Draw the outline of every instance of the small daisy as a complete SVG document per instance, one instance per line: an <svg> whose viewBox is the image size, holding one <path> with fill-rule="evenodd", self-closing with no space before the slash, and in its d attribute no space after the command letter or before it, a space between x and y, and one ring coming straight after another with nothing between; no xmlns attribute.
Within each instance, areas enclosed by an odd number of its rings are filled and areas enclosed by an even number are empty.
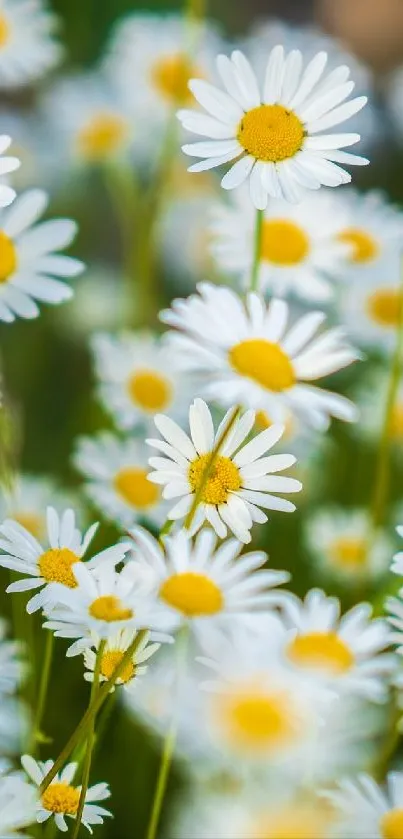
<svg viewBox="0 0 403 839"><path fill-rule="evenodd" d="M132 428L139 422L149 427L156 412L168 412L172 417L184 418L189 405L189 381L186 388L185 378L175 371L169 349L152 335L148 333L140 334L125 333L118 336L99 333L93 336L92 347L100 399L103 405L112 415L119 427L127 430Z"/></svg>
<svg viewBox="0 0 403 839"><path fill-rule="evenodd" d="M46 539L47 533L46 509L50 504L60 513L67 507L72 505L72 499L63 491L58 488L50 477L27 474L20 474L15 477L11 492L0 499L0 522L6 518L14 520L21 525L40 542Z"/></svg>
<svg viewBox="0 0 403 839"><path fill-rule="evenodd" d="M137 688L139 678L147 672L149 659L160 649L160 643L150 643L150 634L146 633L132 657L117 680L115 685L122 685L127 691L131 692ZM100 682L108 681L116 668L122 660L125 653L134 640L137 634L136 630L123 629L117 631L114 636L109 637L103 650L100 663ZM86 681L93 682L98 650L101 639L96 637L92 646L85 649L83 653L86 670L84 677ZM112 691L116 688L112 686Z"/></svg>
<svg viewBox="0 0 403 839"><path fill-rule="evenodd" d="M20 829L22 830L28 827L36 821L37 803L37 793L34 787L16 774L0 776L0 839L17 839L27 837L26 833L20 833Z"/></svg>
<svg viewBox="0 0 403 839"><path fill-rule="evenodd" d="M170 336L171 345L176 352L178 365L190 372L203 373L207 378L204 396L225 406L238 403L260 412L265 411L273 422L284 422L290 409L307 424L320 429L327 429L330 415L352 423L358 418L355 406L343 396L313 386L311 382L344 368L359 358L359 353L347 342L343 330L336 328L314 337L326 317L323 312L312 311L296 320L288 329L289 305L285 301L275 298L267 304L255 293L248 294L246 303L232 290L203 283L198 285L198 293L185 300L174 300L171 310L162 311L161 320L180 332Z"/></svg>
<svg viewBox="0 0 403 839"><path fill-rule="evenodd" d="M62 56L62 48L56 41L55 36L58 20L54 14L46 10L45 4L40 0L2 0L0 10L0 87L8 89L30 83L41 77L58 64Z"/></svg>
<svg viewBox="0 0 403 839"><path fill-rule="evenodd" d="M233 539L227 540L217 548L217 538L213 531L205 529L199 533L194 543L186 530L180 530L170 537L165 537L163 545L144 529L137 527L130 532L134 542L134 560L154 570L157 583L158 600L167 608L175 628L190 622L196 633L206 626L225 628L234 618L238 621L249 614L277 605L285 595L275 593L271 589L289 580L289 573L281 571L261 570L268 558L264 552L260 551L241 555L242 544Z"/></svg>
<svg viewBox="0 0 403 839"><path fill-rule="evenodd" d="M336 196L323 191L309 195L297 206L278 200L271 201L264 213L258 279L258 289L280 297L293 293L306 301L328 301L335 293L330 279L340 275L350 248L337 238L346 223L346 216ZM245 286L250 280L254 248L255 220L252 206L245 198L244 189L235 191L232 206L227 207L222 205L215 208L211 230L212 239L211 250L220 268L241 277Z"/></svg>
<svg viewBox="0 0 403 839"><path fill-rule="evenodd" d="M75 818L78 810L81 786L74 786L74 778L78 769L78 763L70 763L59 773L43 793L37 806L36 821L42 824L53 816L57 828L65 833L69 828L65 817ZM107 800L110 796L110 791L107 783L99 783L87 789L82 818L82 824L92 833L92 825L102 824L104 819L112 815L109 811L100 806L95 802ZM21 762L27 774L36 786L40 787L42 782L53 766L54 761L38 762L28 755L22 755Z"/></svg>
<svg viewBox="0 0 403 839"><path fill-rule="evenodd" d="M4 567L28 576L9 585L6 592L24 592L43 587L42 591L32 597L27 604L27 610L30 614L48 604L51 597L50 583L58 583L67 590L76 588L77 582L74 573L76 564L81 565L82 558L88 549L99 524L93 524L83 536L76 526L74 510L68 508L60 517L54 508L48 506L46 515L47 521L47 536L48 546L44 548L31 533L17 521L6 519L0 527L0 548L4 553L0 554L0 566ZM127 551L127 544L121 543L110 547L93 556L86 564L91 568L95 568L104 563L115 565L122 561Z"/></svg>
<svg viewBox="0 0 403 839"><path fill-rule="evenodd" d="M77 229L75 222L68 219L58 219L36 223L47 207L48 199L46 193L40 190L29 190L18 197L12 207L0 213L0 321L13 322L16 316L24 318L36 318L39 314L39 308L35 300L56 304L70 299L74 291L69 286L55 277L70 278L79 275L84 269L83 262L57 252L71 244Z"/></svg>
<svg viewBox="0 0 403 839"><path fill-rule="evenodd" d="M19 643L15 641L7 641L7 624L2 620L0 620L0 695L15 693L17 687L21 679L23 672L22 664L19 657L21 652Z"/></svg>
<svg viewBox="0 0 403 839"><path fill-rule="evenodd" d="M403 772L390 772L387 776L387 789L383 789L367 774L358 775L356 779L346 779L339 782L337 790L326 792L326 797L335 809L338 820L339 834L350 839L400 839L403 835Z"/></svg>
<svg viewBox="0 0 403 839"><path fill-rule="evenodd" d="M310 515L305 524L305 540L310 555L315 561L317 568L332 579L338 579L344 583L357 584L373 579L385 572L389 568L393 547L393 542L384 531L380 530L369 538L371 531L370 520L368 510L362 509L335 508L320 508Z"/></svg>
<svg viewBox="0 0 403 839"><path fill-rule="evenodd" d="M10 146L12 141L9 136L4 134L0 136L0 178L19 168L20 164L20 160L16 157L12 156L8 156L4 157L3 154ZM1 182L0 185L0 208L6 207L12 203L16 196L15 190Z"/></svg>
<svg viewBox="0 0 403 839"><path fill-rule="evenodd" d="M338 234L338 241L348 246L347 265L347 278L357 276L361 282L365 279L369 269L381 262L384 257L400 252L403 233L403 215L400 210L387 202L384 195L379 191L372 190L364 195L351 188L341 193L340 204L340 212L344 214L346 225Z"/></svg>
<svg viewBox="0 0 403 839"><path fill-rule="evenodd" d="M360 141L360 135L355 133L327 134L320 133L338 125L359 111L367 102L365 95L346 101L355 87L354 82L348 80L350 72L347 66L339 66L324 78L328 53L320 52L303 68L303 56L299 50L293 50L287 57L282 46L276 46L270 53L261 92L253 68L241 51L234 51L230 58L221 54L216 61L225 92L203 80L193 78L188 86L208 115L196 111L180 110L178 116L184 127L209 139L182 147L186 154L205 159L191 167L190 171L203 171L237 160L221 182L224 189L234 189L250 177L251 201L257 209L265 209L269 197L282 198L293 203L298 202L306 189L318 189L321 185L333 187L350 182L351 177L340 164L365 165L368 160L342 150Z"/></svg>
<svg viewBox="0 0 403 839"><path fill-rule="evenodd" d="M137 519L146 519L159 526L165 521L168 507L161 502L161 493L158 487L150 481L147 457L141 440L131 439L123 440L108 432L103 432L92 438L82 438L78 441L74 458L75 466L86 479L85 490L89 499L105 516L125 527L130 527Z"/></svg>
<svg viewBox="0 0 403 839"><path fill-rule="evenodd" d="M265 523L267 517L260 508L292 512L296 509L294 504L271 493L292 493L301 491L302 484L294 479L273 474L288 468L295 462L295 457L287 454L264 456L280 439L284 430L283 426L275 425L257 435L247 445L242 445L252 430L255 420L255 411L248 411L235 420L216 457L213 469L206 482L193 520L192 533L196 532L205 521L209 522L220 538L227 536L227 526L241 542L249 543L251 539L250 532L253 522ZM164 486L163 495L165 499L181 498L168 513L169 518L175 520L187 517L199 487L203 484L205 470L212 452L228 424L231 411L227 413L216 433L209 408L203 400L197 398L189 409L190 438L178 425L165 415L156 415L155 424L164 440L153 439L145 441L165 456L151 457L149 464L155 471L150 473L149 479L156 484Z"/></svg>

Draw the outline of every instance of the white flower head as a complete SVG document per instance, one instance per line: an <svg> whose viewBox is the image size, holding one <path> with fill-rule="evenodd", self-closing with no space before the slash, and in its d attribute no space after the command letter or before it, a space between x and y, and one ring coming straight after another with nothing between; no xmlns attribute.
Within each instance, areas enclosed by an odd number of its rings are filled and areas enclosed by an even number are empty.
<svg viewBox="0 0 403 839"><path fill-rule="evenodd" d="M206 375L206 385L203 389L203 396L225 406L238 403L268 415L272 422L285 422L290 410L307 424L320 429L327 429L331 415L350 422L357 420L356 407L347 399L335 393L322 389L310 383L350 365L360 354L348 342L342 329L334 328L316 335L326 316L321 311L311 311L289 325L290 307L286 301L276 298L267 303L257 294L249 293L245 304L237 293L225 287L203 283L198 285L198 293L190 296L187 300L175 299L171 309L162 312L161 319L179 332L171 333L170 342L183 369Z"/></svg>
<svg viewBox="0 0 403 839"><path fill-rule="evenodd" d="M268 520L261 508L291 512L295 510L294 504L276 494L300 492L301 483L295 479L274 474L287 468L295 462L295 457L287 454L267 456L267 452L278 442L284 430L283 426L275 425L257 435L248 444L242 445L252 430L255 420L255 411L248 411L236 418L220 446L220 441L230 422L231 410L227 413L216 432L209 408L202 399L195 399L189 410L190 438L175 422L165 415L157 415L155 419L156 426L164 440L153 439L145 441L160 453L158 457L152 457L149 462L154 471L150 473L149 480L164 487L163 496L167 499L181 498L168 513L169 518L175 520L185 518L191 509L197 492L202 487L201 495L192 526L192 533L196 532L205 521L209 522L220 538L225 538L228 527L240 541L246 543L251 540L250 532L253 522L263 523ZM206 468L217 444L219 448L210 474L205 481Z"/></svg>
<svg viewBox="0 0 403 839"><path fill-rule="evenodd" d="M64 768L54 779L41 796L37 805L36 816L36 821L41 824L53 817L57 828L63 832L67 832L68 828L66 817L75 818L78 810L81 786L74 786L74 778L78 769L78 763L69 763ZM92 825L102 824L104 819L112 815L109 811L95 802L107 800L110 796L110 791L107 783L99 783L87 789L82 817L82 824L92 833ZM44 779L53 766L53 761L40 762L28 755L23 755L21 761L26 773L36 786L40 787Z"/></svg>
<svg viewBox="0 0 403 839"><path fill-rule="evenodd" d="M62 54L62 49L55 37L58 20L56 16L47 10L42 0L2 0L0 14L0 88L11 89L32 82L46 74L60 61Z"/></svg>
<svg viewBox="0 0 403 839"><path fill-rule="evenodd" d="M184 127L210 139L183 146L184 153L205 159L191 167L191 171L201 171L237 160L221 182L224 189L233 189L249 178L252 203L258 209L265 209L270 196L298 203L306 189L318 189L321 185L334 187L351 181L351 177L340 164L365 165L368 160L343 150L359 141L361 135L354 133L323 133L345 121L363 107L367 100L364 95L348 101L355 85L349 80L350 70L346 65L339 66L325 77L324 73L328 57L325 51L320 52L303 68L303 55L298 49L286 54L280 45L271 50L264 79L261 87L251 66L241 51L234 51L230 58L221 54L216 61L225 92L203 80L192 79L189 86L196 99L208 114L185 110L179 111L178 116Z"/></svg>
<svg viewBox="0 0 403 839"><path fill-rule="evenodd" d="M88 549L99 524L93 524L83 536L75 524L75 512L71 509L66 509L60 516L53 507L47 507L47 546L43 547L32 534L17 521L6 519L0 527L0 566L10 569L24 575L23 579L12 583L7 587L7 592L23 592L41 588L40 592L32 597L27 604L27 612L31 613L49 604L49 599L52 600L51 585L57 583L67 590L73 589L78 585L74 572L76 564L82 565L81 560ZM93 556L85 565L94 569L104 563L115 565L123 560L127 549L127 544L121 543L110 547Z"/></svg>
<svg viewBox="0 0 403 839"><path fill-rule="evenodd" d="M28 827L36 821L37 803L38 798L36 789L17 774L4 775L0 774L0 839L17 839L27 837L26 833L20 833L20 831Z"/></svg>
<svg viewBox="0 0 403 839"><path fill-rule="evenodd" d="M384 259L391 254L400 253L403 233L403 215L399 209L388 203L383 193L374 189L364 195L351 188L340 192L340 213L344 212L345 226L339 233L339 241L348 247L347 262L343 269L348 281L356 277L359 282L364 282L369 269L381 264Z"/></svg>
<svg viewBox="0 0 403 839"><path fill-rule="evenodd" d="M336 790L327 792L326 797L335 809L338 825L338 835L347 836L351 839L399 839L403 834L403 810L402 806L403 792L403 772L390 772L387 776L387 785L386 789L381 788L372 777L363 773L354 778L347 778L340 781Z"/></svg>
<svg viewBox="0 0 403 839"><path fill-rule="evenodd" d="M19 168L20 164L20 160L14 156L3 156L4 152L8 150L12 141L8 135L2 134L4 135L0 135L0 178ZM0 208L6 207L12 203L16 196L15 190L6 184L0 181Z"/></svg>
<svg viewBox="0 0 403 839"><path fill-rule="evenodd" d="M160 649L160 643L150 643L150 634L146 633L140 642L136 650L124 667L119 678L115 681L117 686L122 685L129 693L137 689L139 679L147 673L149 659ZM104 683L110 679L114 671L122 660L124 655L137 636L137 631L125 628L118 631L107 639L101 655L99 680ZM87 647L83 652L86 671L84 675L86 681L93 682L99 648L101 641L100 637L94 636L92 645ZM116 688L112 686L112 691Z"/></svg>

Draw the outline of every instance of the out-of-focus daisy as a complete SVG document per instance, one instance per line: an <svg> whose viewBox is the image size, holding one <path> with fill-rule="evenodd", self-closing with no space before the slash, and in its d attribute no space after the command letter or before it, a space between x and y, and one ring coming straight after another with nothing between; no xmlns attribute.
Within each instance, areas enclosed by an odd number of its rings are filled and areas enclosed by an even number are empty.
<svg viewBox="0 0 403 839"><path fill-rule="evenodd" d="M289 305L276 297L267 304L255 293L248 293L246 304L233 290L204 283L198 285L198 293L185 300L174 300L171 309L162 312L161 319L180 333L170 335L170 342L177 355L177 364L187 371L203 373L208 380L203 392L206 397L223 405L240 404L266 413L275 422L284 422L289 409L307 423L317 428L327 428L331 415L352 423L357 417L355 406L343 396L312 386L312 382L349 365L359 357L359 353L347 342L343 330L334 328L314 337L326 317L323 312L313 311L301 317L288 327Z"/></svg>
<svg viewBox="0 0 403 839"><path fill-rule="evenodd" d="M130 692L137 688L138 680L148 671L148 661L160 648L159 643L150 643L150 635L146 633L116 682L116 685L121 685ZM108 681L116 668L122 660L125 653L134 640L137 634L136 630L124 629L118 631L108 639L102 653L100 663L100 682ZM84 677L88 682L93 682L98 650L101 639L97 638L91 647L86 648L83 653L86 670Z"/></svg>
<svg viewBox="0 0 403 839"><path fill-rule="evenodd" d="M383 194L376 190L362 194L351 188L342 192L340 212L344 212L346 227L338 233L339 242L344 243L349 249L347 256L348 277L357 275L360 282L365 281L368 269L379 264L386 257L400 252L403 233L403 214L395 207L387 203Z"/></svg>
<svg viewBox="0 0 403 839"><path fill-rule="evenodd" d="M159 243L163 266L168 280L181 281L180 289L185 285L193 287L194 283L200 280L205 276L211 276L214 269L214 264L209 248L211 237L210 231L206 227L206 218L210 213L213 202L213 195L196 194L188 196L181 196L168 203L159 223Z"/></svg>
<svg viewBox="0 0 403 839"><path fill-rule="evenodd" d="M168 513L168 517L174 520L184 518L190 511L197 492L202 487L200 502L195 513L191 532L196 532L205 521L209 522L220 538L225 538L228 527L240 541L247 543L251 540L250 530L254 521L262 523L268 520L261 508L291 512L295 510L295 504L271 493L292 493L301 491L301 483L295 479L274 474L287 468L295 462L295 457L286 454L265 456L281 437L284 430L283 426L275 425L257 435L248 444L242 445L252 430L255 420L255 411L248 411L236 419L219 450L210 473L205 482L205 471L212 453L217 445L229 421L230 411L226 414L216 432L209 408L203 400L197 398L189 409L190 438L175 422L165 415L156 415L155 424L164 440L153 439L145 441L161 453L158 457L151 457L149 462L154 471L150 473L149 480L164 487L163 496L167 499L181 498Z"/></svg>
<svg viewBox="0 0 403 839"><path fill-rule="evenodd" d="M66 817L75 818L78 810L81 786L74 786L74 778L78 769L78 763L69 763L64 768L55 778L41 796L37 805L36 822L43 823L53 817L57 828L64 833L69 829ZM99 783L87 789L82 817L82 824L92 833L92 825L102 824L105 817L111 817L111 813L95 802L107 800L110 796L110 791L107 783ZM26 773L36 786L40 787L42 782L53 766L54 761L38 762L28 755L23 755L21 761Z"/></svg>
<svg viewBox="0 0 403 839"><path fill-rule="evenodd" d="M40 592L32 597L27 604L27 610L30 614L48 604L51 594L50 584L58 583L67 590L76 588L77 582L74 572L76 564L81 564L82 558L88 549L99 524L93 524L83 536L76 526L74 510L68 508L60 517L54 508L48 506L46 515L47 519L47 536L48 546L44 548L30 532L17 521L6 519L0 527L0 565L27 576L22 579L12 583L7 588L7 592L23 592L43 588ZM105 562L114 566L124 559L128 544L121 543L112 546L93 556L86 564L90 568L96 568Z"/></svg>
<svg viewBox="0 0 403 839"><path fill-rule="evenodd" d="M83 262L57 252L71 244L78 226L70 219L55 219L35 224L47 208L48 200L46 193L40 190L30 190L18 197L12 206L0 213L0 320L11 322L18 316L24 318L36 318L39 314L39 308L36 301L58 304L71 298L73 291L66 283L57 278L70 278L79 275L84 269Z"/></svg>
<svg viewBox="0 0 403 839"><path fill-rule="evenodd" d="M365 436L372 441L378 441L384 424L388 390L390 386L390 371L384 368L376 370L371 369L367 377L359 384L354 395L360 413L359 432L361 438ZM394 457L400 457L403 453L403 375L401 375L394 405L391 414L391 421L389 431L389 439L394 448Z"/></svg>
<svg viewBox="0 0 403 839"><path fill-rule="evenodd" d="M3 156L4 152L8 150L12 141L8 135L2 134L4 135L0 135L0 177L7 175L11 172L15 171L20 165L20 161L17 157L11 156ZM16 198L16 191L2 182L0 184L0 208L7 207Z"/></svg>
<svg viewBox="0 0 403 839"><path fill-rule="evenodd" d="M20 831L36 822L37 803L38 797L36 789L22 778L15 774L0 776L0 839L17 839L27 837L26 833L20 833Z"/></svg>
<svg viewBox="0 0 403 839"><path fill-rule="evenodd" d="M192 79L188 87L207 113L183 110L177 114L185 128L210 139L182 147L186 154L204 159L190 168L197 173L236 160L221 182L225 189L235 188L249 178L252 202L258 210L266 207L269 196L298 203L306 189L318 189L321 185L334 187L351 181L351 177L340 164L367 164L368 160L343 150L359 141L361 135L354 133L323 133L345 121L365 105L366 96L347 100L356 85L349 78L349 67L341 66L324 76L328 53L321 51L304 67L303 54L297 49L286 55L282 46L276 46L269 55L264 81L259 84L250 64L241 51L234 51L230 58L221 54L216 61L225 92L203 80Z"/></svg>
<svg viewBox="0 0 403 839"><path fill-rule="evenodd" d="M74 460L75 465L86 480L85 491L92 503L107 517L127 527L132 525L137 519L146 519L160 526L165 520L168 506L162 503L161 491L149 478L149 470L146 453L140 440L132 439L121 439L106 431L93 438L82 438L78 440Z"/></svg>
<svg viewBox="0 0 403 839"><path fill-rule="evenodd" d="M265 211L263 224L258 279L258 289L280 297L285 296L291 292L308 301L323 301L332 297L333 291L331 279L340 274L350 248L336 238L345 225L346 215L336 196L322 191L317 194L308 195L299 205L293 205L277 200L271 201ZM211 229L212 239L211 250L217 261L219 267L242 278L243 284L247 285L250 280L254 249L255 221L253 208L242 189L235 192L232 206L226 207L222 205L215 208Z"/></svg>
<svg viewBox="0 0 403 839"><path fill-rule="evenodd" d="M278 604L285 595L273 592L273 588L289 580L289 573L281 571L261 570L267 559L267 555L261 551L240 555L242 545L234 539L227 540L218 548L215 533L210 530L201 530L194 543L186 531L180 530L165 539L163 545L142 528L136 527L131 532L135 547L134 560L154 570L157 583L158 600L167 609L174 627L190 623L196 632L203 631L204 627L225 629L234 620L240 621L245 616Z"/></svg>
<svg viewBox="0 0 403 839"><path fill-rule="evenodd" d="M139 334L125 333L118 336L97 333L92 340L92 347L99 394L102 404L114 418L118 426L124 429L131 429L139 422L149 426L156 412L167 412L172 416L181 419L186 415L190 400L189 390L190 384L175 369L169 349L149 333Z"/></svg>
<svg viewBox="0 0 403 839"><path fill-rule="evenodd" d="M17 686L21 679L22 673L22 664L20 658L20 647L18 642L7 640L7 625L2 619L0 622L0 695L11 694L15 692Z"/></svg>
<svg viewBox="0 0 403 839"><path fill-rule="evenodd" d="M387 776L387 786L385 790L379 786L373 778L366 774L361 774L355 779L344 779L338 783L338 789L327 792L326 797L335 809L338 822L338 835L349 837L349 839L399 839L403 834L403 772L390 772Z"/></svg>
<svg viewBox="0 0 403 839"><path fill-rule="evenodd" d="M339 301L339 316L349 333L359 346L367 347L379 351L387 352L394 348L396 341L396 335L401 319L401 258L397 249L395 254L372 269L368 269L362 277L351 278L344 288Z"/></svg>
<svg viewBox="0 0 403 839"><path fill-rule="evenodd" d="M26 743L32 729L32 720L26 704L12 696L3 693L1 694L0 711L0 755L4 758L12 758L13 756L20 755L25 743Z"/></svg>
<svg viewBox="0 0 403 839"><path fill-rule="evenodd" d="M58 152L37 110L17 110L3 105L0 109L0 123L3 132L12 138L11 152L19 159L21 164L17 171L12 175L12 184L18 193L28 188L37 187L39 182L43 188L48 188L54 191L60 180L61 175Z"/></svg>
<svg viewBox="0 0 403 839"><path fill-rule="evenodd" d="M11 492L0 499L0 522L7 518L12 519L21 525L39 541L45 541L47 534L46 508L51 504L59 513L72 504L72 500L66 492L62 491L57 487L52 479L44 476L25 474L20 474L15 478Z"/></svg>
<svg viewBox="0 0 403 839"><path fill-rule="evenodd" d="M386 571L390 564L390 560L393 550L393 543L385 531L380 530L370 537L371 529L368 511L364 509L349 509L336 507L320 508L310 514L305 523L305 537L308 550L320 571L330 577L339 579L345 583L368 581Z"/></svg>
<svg viewBox="0 0 403 839"><path fill-rule="evenodd" d="M0 88L12 88L29 83L44 75L58 63L62 55L62 50L55 37L58 20L56 16L47 10L42 0L2 0L0 11Z"/></svg>

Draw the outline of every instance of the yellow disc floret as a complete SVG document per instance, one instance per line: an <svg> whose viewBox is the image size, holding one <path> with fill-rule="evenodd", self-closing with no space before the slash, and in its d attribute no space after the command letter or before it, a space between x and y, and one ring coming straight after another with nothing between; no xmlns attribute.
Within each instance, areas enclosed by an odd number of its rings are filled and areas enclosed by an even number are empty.
<svg viewBox="0 0 403 839"><path fill-rule="evenodd" d="M248 750L261 751L277 749L298 737L300 728L300 721L296 719L294 708L288 695L280 691L270 691L251 685L251 689L229 692L218 697L215 710L217 722L224 731L226 737L233 746Z"/></svg>
<svg viewBox="0 0 403 839"><path fill-rule="evenodd" d="M16 249L12 240L2 231L0 231L0 283L5 283L8 279L15 271L17 267L17 256Z"/></svg>
<svg viewBox="0 0 403 839"><path fill-rule="evenodd" d="M66 783L60 782L55 782L50 785L42 795L42 804L45 809L51 812L68 815L76 815L78 808L80 796L80 790Z"/></svg>
<svg viewBox="0 0 403 839"><path fill-rule="evenodd" d="M101 656L100 674L107 680L111 678L115 670L122 660L125 653L119 650L108 650ZM124 667L120 674L118 681L119 682L127 683L133 679L135 675L135 664L130 660Z"/></svg>
<svg viewBox="0 0 403 839"><path fill-rule="evenodd" d="M401 311L402 305L401 296L398 290L393 288L379 289L370 295L367 301L367 310L370 318L383 327L390 328L396 328L399 324L402 316Z"/></svg>
<svg viewBox="0 0 403 839"><path fill-rule="evenodd" d="M332 675L341 675L349 671L354 666L354 655L344 641L334 632L327 632L315 631L310 633L299 635L288 645L287 653L292 662L299 666L312 668L324 671Z"/></svg>
<svg viewBox="0 0 403 839"><path fill-rule="evenodd" d="M145 509L154 506L159 502L160 496L160 489L148 479L148 469L133 467L122 469L116 474L114 481L115 489L130 506L140 509Z"/></svg>
<svg viewBox="0 0 403 839"><path fill-rule="evenodd" d="M280 392L290 388L295 384L296 379L292 363L287 354L278 345L262 339L248 339L231 348L229 352L229 361L231 365L238 373L251 379L270 391Z"/></svg>
<svg viewBox="0 0 403 839"><path fill-rule="evenodd" d="M400 839L403 835L403 809L393 809L387 812L381 817L380 824L380 828L382 839Z"/></svg>
<svg viewBox="0 0 403 839"><path fill-rule="evenodd" d="M310 243L308 238L304 231L295 223L286 219L274 219L270 220L265 220L263 224L261 248L261 259L276 265L285 266L292 266L302 263L306 258L310 249Z"/></svg>
<svg viewBox="0 0 403 839"><path fill-rule="evenodd" d="M247 154L251 155L258 160L275 163L294 157L302 147L305 134L303 125L299 118L293 112L288 110L281 105L262 105L251 110L244 115L238 126L237 139Z"/></svg>
<svg viewBox="0 0 403 839"><path fill-rule="evenodd" d="M349 257L351 262L356 263L367 263L376 259L379 253L379 245L375 238L369 233L364 230L351 227L343 231L339 236L339 241L351 246L351 251Z"/></svg>
<svg viewBox="0 0 403 839"><path fill-rule="evenodd" d="M204 574L192 572L182 572L169 577L162 585L160 591L160 597L169 605L189 618L199 617L217 614L223 609L224 601L221 591L214 581Z"/></svg>
<svg viewBox="0 0 403 839"><path fill-rule="evenodd" d="M103 595L93 601L89 607L89 614L94 618L101 621L110 622L128 620L133 617L133 613L132 609L126 607L119 598L113 595Z"/></svg>
<svg viewBox="0 0 403 839"><path fill-rule="evenodd" d="M343 568L354 570L365 566L368 555L368 542L364 539L349 537L341 537L335 540L330 547L330 553L331 559L334 564Z"/></svg>
<svg viewBox="0 0 403 839"><path fill-rule="evenodd" d="M73 572L72 567L75 563L80 562L80 558L74 552L67 548L50 549L42 554L38 560L38 565L41 576L45 579L47 583L58 582L70 588L77 588L77 582Z"/></svg>
<svg viewBox="0 0 403 839"><path fill-rule="evenodd" d="M183 104L191 100L192 96L188 86L190 79L201 75L193 65L191 59L184 53L178 53L161 58L153 65L151 74L154 85L160 94L166 99L176 104Z"/></svg>
<svg viewBox="0 0 403 839"><path fill-rule="evenodd" d="M170 404L172 397L172 387L169 381L159 373L151 370L139 370L131 376L128 382L128 388L129 394L133 402L143 410L152 414L166 409Z"/></svg>
<svg viewBox="0 0 403 839"><path fill-rule="evenodd" d="M10 26L8 20L4 14L0 14L0 48L4 47L8 43L10 34Z"/></svg>
<svg viewBox="0 0 403 839"><path fill-rule="evenodd" d="M102 161L109 156L115 154L127 139L128 131L128 127L126 121L121 117L117 115L105 112L94 115L90 121L82 128L77 137L77 147L80 154L89 161L94 162Z"/></svg>
<svg viewBox="0 0 403 839"><path fill-rule="evenodd" d="M219 505L227 502L230 492L238 491L241 486L241 480L239 470L230 458L220 455L216 457L206 480L206 471L209 466L210 454L205 454L200 456L191 463L189 470L188 477L192 492L196 492L203 483L203 489L200 500L205 504Z"/></svg>

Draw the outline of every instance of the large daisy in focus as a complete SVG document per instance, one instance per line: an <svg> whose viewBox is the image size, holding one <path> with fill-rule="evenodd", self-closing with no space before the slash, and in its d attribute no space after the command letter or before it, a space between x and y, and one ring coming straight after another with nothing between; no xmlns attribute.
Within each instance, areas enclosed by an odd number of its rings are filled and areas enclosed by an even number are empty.
<svg viewBox="0 0 403 839"><path fill-rule="evenodd" d="M249 178L252 202L257 209L265 209L269 196L297 203L306 189L317 189L323 185L333 187L350 182L351 177L342 166L347 164L364 165L368 160L343 150L359 141L361 135L354 133L323 133L345 121L363 107L367 100L364 95L348 101L355 84L349 80L350 69L343 64L324 77L328 53L320 52L303 68L303 55L298 49L286 56L282 46L276 46L270 54L262 90L248 61L240 51L233 52L230 58L222 54L218 57L217 64L225 92L201 79L192 79L188 86L207 114L180 109L178 116L184 127L210 139L183 146L184 153L204 159L190 168L192 172L202 171L236 160L221 182L224 189L233 189Z"/></svg>
<svg viewBox="0 0 403 839"><path fill-rule="evenodd" d="M56 16L47 10L42 0L2 0L0 8L0 88L12 88L29 83L44 75L58 63L62 55L62 48L56 40L55 35L58 20Z"/></svg>

